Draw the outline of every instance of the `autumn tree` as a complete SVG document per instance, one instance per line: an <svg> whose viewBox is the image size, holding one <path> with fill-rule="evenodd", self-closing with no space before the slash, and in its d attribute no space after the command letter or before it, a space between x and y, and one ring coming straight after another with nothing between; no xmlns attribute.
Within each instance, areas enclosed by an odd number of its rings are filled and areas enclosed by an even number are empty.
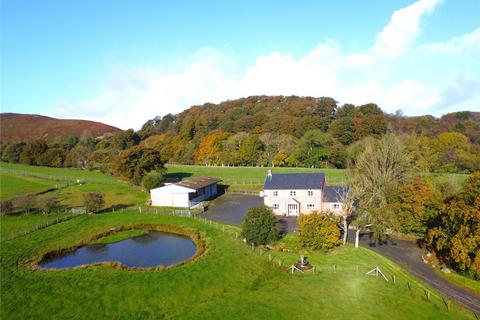
<svg viewBox="0 0 480 320"><path fill-rule="evenodd" d="M476 172L468 177L465 181L461 193L455 196L445 199L444 206L430 219L426 238L428 243L437 254L438 257L457 270L461 272L470 273L475 279L480 279L480 176L480 172Z"/></svg>
<svg viewBox="0 0 480 320"><path fill-rule="evenodd" d="M226 163L226 155L224 151L224 142L230 134L226 132L220 131L215 131L200 140L200 144L195 154L195 159L196 163L205 164L209 165L212 164L217 165Z"/></svg>
<svg viewBox="0 0 480 320"><path fill-rule="evenodd" d="M405 234L413 234L421 238L425 237L427 221L436 213L440 205L442 198L440 193L433 187L431 183L424 179L417 177L403 185L399 186L398 191L392 198L391 207L394 212L395 220L395 229Z"/></svg>
<svg viewBox="0 0 480 320"><path fill-rule="evenodd" d="M298 221L298 225L297 230L299 235L299 239L302 246L313 250L324 249L330 249L340 244L339 238L340 236L340 231L334 219L330 217L328 213L317 212L313 212L309 214L300 214Z"/></svg>

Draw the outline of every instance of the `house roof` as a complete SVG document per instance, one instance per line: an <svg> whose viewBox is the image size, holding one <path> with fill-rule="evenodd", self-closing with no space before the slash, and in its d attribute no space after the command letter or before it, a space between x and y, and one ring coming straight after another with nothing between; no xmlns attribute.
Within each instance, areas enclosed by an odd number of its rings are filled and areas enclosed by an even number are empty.
<svg viewBox="0 0 480 320"><path fill-rule="evenodd" d="M336 203L342 202L342 198L346 192L347 192L349 187L347 186L326 186L324 190L324 202L329 202L333 203L334 202L338 202Z"/></svg>
<svg viewBox="0 0 480 320"><path fill-rule="evenodd" d="M215 178L209 177L196 177L185 180L184 180L174 184L176 185L197 190L210 185L220 182L221 180Z"/></svg>
<svg viewBox="0 0 480 320"><path fill-rule="evenodd" d="M323 189L325 182L325 177L323 173L272 173L271 175L267 175L264 185L264 189Z"/></svg>

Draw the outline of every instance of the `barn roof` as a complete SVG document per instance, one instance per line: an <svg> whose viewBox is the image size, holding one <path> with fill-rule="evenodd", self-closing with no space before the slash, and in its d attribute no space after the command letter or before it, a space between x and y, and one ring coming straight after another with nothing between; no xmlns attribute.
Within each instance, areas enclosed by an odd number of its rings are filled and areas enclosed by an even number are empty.
<svg viewBox="0 0 480 320"><path fill-rule="evenodd" d="M348 190L349 186L326 186L324 190L324 202L338 202L336 203L342 202L342 198Z"/></svg>
<svg viewBox="0 0 480 320"><path fill-rule="evenodd" d="M196 177L185 180L183 180L174 184L180 186L197 190L210 185L220 182L221 180L215 178L209 177Z"/></svg>
<svg viewBox="0 0 480 320"><path fill-rule="evenodd" d="M264 185L264 190L273 189L323 189L325 182L325 175L322 173L272 173L271 175L267 175Z"/></svg>

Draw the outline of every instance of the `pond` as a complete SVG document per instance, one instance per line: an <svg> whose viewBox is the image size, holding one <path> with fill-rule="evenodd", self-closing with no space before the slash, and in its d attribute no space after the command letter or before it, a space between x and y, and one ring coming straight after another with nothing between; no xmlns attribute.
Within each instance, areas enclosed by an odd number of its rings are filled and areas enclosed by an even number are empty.
<svg viewBox="0 0 480 320"><path fill-rule="evenodd" d="M39 266L43 268L55 268L59 269L70 268L78 266L103 262L119 262L128 267L138 267L147 268L162 265L166 266L178 263L186 260L195 255L196 249L196 245L190 238L176 234L154 231L150 231L143 235L108 244L91 244L80 247L73 251L41 262Z"/></svg>

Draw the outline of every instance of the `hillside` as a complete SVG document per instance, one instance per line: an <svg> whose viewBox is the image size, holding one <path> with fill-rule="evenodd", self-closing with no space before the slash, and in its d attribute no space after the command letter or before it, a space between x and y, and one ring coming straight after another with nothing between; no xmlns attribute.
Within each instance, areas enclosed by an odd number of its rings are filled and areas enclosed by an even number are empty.
<svg viewBox="0 0 480 320"><path fill-rule="evenodd" d="M467 111L451 113L438 118L429 115L412 117L404 116L399 111L394 114L386 113L375 102L362 105L344 104L340 106L335 99L328 97L268 96L252 96L245 98L230 100L217 104L208 103L192 107L176 115L169 114L147 121L138 133L142 139L145 146L159 150L164 158L171 163L211 165L258 166L291 166L345 168L348 162L353 160L365 141L372 137L380 137L390 132L401 134L415 134L407 144L416 154L424 169L428 171L451 172L469 172L477 170L480 157L480 113Z"/></svg>
<svg viewBox="0 0 480 320"><path fill-rule="evenodd" d="M36 139L40 139L49 140L57 136L66 135L73 135L79 137L87 129L94 137L100 136L106 133L113 133L121 131L121 129L98 122L83 120L57 119L39 115L8 113L2 113L0 116L0 141L24 141Z"/></svg>
<svg viewBox="0 0 480 320"><path fill-rule="evenodd" d="M266 96L250 96L250 97L224 101L218 104L207 103L193 106L177 115L170 114L147 121L140 131L141 137L162 134L186 136L193 139L202 137L214 130L218 130L234 133L243 132L259 134L267 133L286 134L299 138L308 130L319 129L325 132L329 132L342 142L348 144L365 136L383 133L387 128L392 129L396 132L409 133L417 133L429 136L435 136L444 132L459 132L468 137L472 143L480 143L480 112L463 111L446 114L439 118L430 115L418 116L404 116L400 114L388 114L374 103L357 106L350 104L339 105L335 99L328 97Z"/></svg>

